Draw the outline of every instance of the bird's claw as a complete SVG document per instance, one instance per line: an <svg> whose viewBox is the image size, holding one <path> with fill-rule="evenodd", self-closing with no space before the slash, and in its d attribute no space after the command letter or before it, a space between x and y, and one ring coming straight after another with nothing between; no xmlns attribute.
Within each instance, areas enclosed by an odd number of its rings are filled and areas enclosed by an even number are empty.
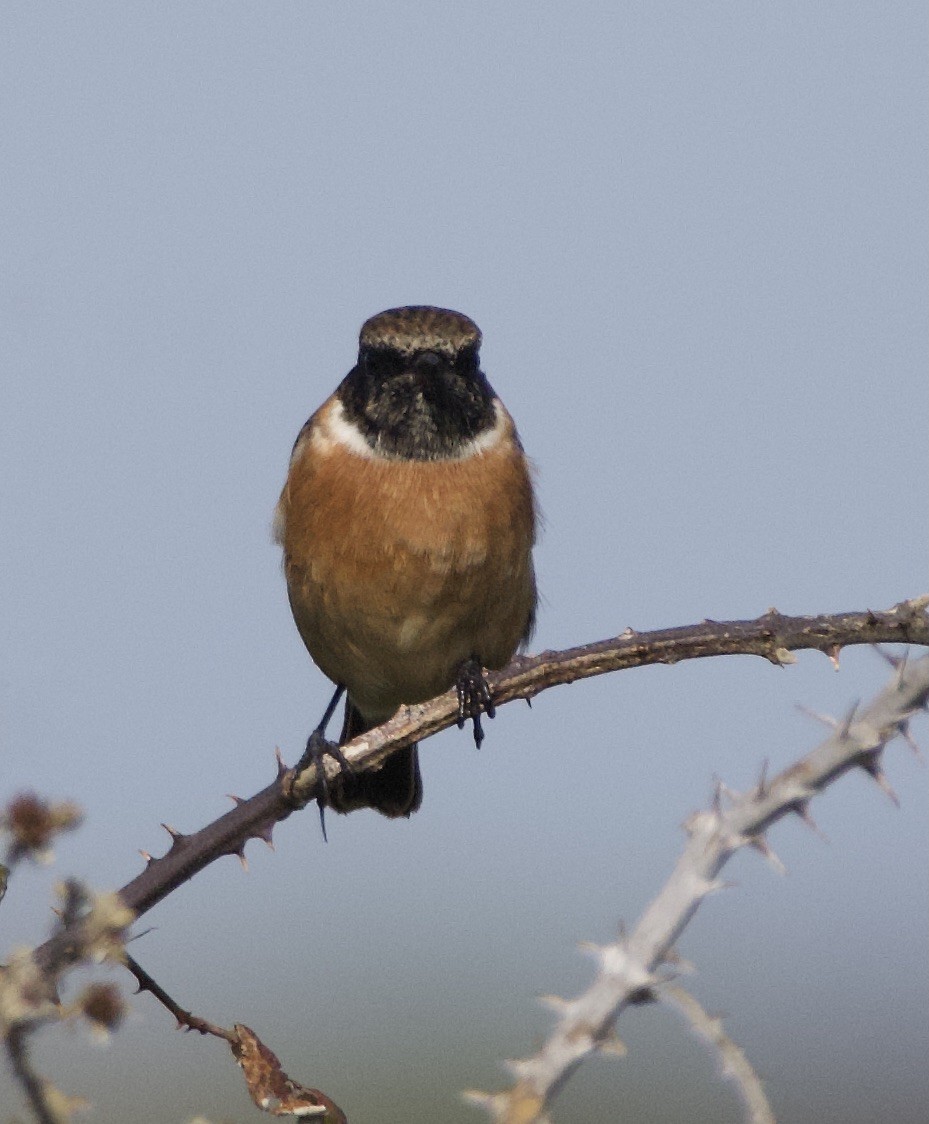
<svg viewBox="0 0 929 1124"><path fill-rule="evenodd" d="M329 785L325 770L325 757L332 757L339 765L343 772L353 773L354 769L337 743L326 739L322 728L317 728L311 734L307 742L306 748L297 769L307 767L312 764L316 769L316 798L320 815L321 828L324 840L328 842L325 823L325 808L330 804L329 795Z"/></svg>
<svg viewBox="0 0 929 1124"><path fill-rule="evenodd" d="M475 745L479 749L484 738L481 717L482 712L492 719L495 715L495 708L490 690L480 663L476 657L471 657L459 667L456 679L456 689L458 701L457 727L462 730L468 718L472 720Z"/></svg>

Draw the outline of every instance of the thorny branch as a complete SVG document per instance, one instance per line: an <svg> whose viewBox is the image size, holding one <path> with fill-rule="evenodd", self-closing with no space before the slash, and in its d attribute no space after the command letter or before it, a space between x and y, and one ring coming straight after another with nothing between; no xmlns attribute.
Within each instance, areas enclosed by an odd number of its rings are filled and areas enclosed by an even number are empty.
<svg viewBox="0 0 929 1124"><path fill-rule="evenodd" d="M721 622L707 620L699 624L643 633L627 630L621 636L561 651L546 651L531 657L517 657L503 670L487 676L495 705L531 698L550 687L627 668L731 654L758 655L779 666L795 662L791 652L804 649L820 650L836 663L841 648L851 645L886 643L929 644L929 595L901 602L887 610L798 617L783 615L773 609L753 620ZM139 917L223 854L244 857L245 842L255 837L270 844L274 826L315 798L317 770L312 765L298 774L286 768L279 757L277 779L250 799L238 801L232 810L195 833L185 835L164 824L173 842L165 855L156 859L146 854L146 869L118 892L126 905ZM378 766L393 752L415 741L421 741L456 722L457 698L452 690L425 704L402 708L389 722L343 746L344 755L356 770ZM37 963L46 968L52 958L68 955L65 946L74 936L67 930L36 950ZM338 766L328 761L326 775L335 776Z"/></svg>
<svg viewBox="0 0 929 1124"><path fill-rule="evenodd" d="M733 852L750 844L775 862L763 834L769 825L791 811L810 822L807 807L810 797L851 767L862 767L892 796L879 764L885 742L897 732L908 739L907 718L929 695L929 657L911 665L890 658L898 669L896 683L857 719L851 714L820 749L769 783L763 776L752 792L735 798L720 786L712 811L693 817L688 826L691 839L673 875L630 937L596 950L601 972L590 989L574 1001L551 1000L560 1017L552 1036L533 1058L510 1064L517 1082L503 1094L471 1094L498 1120L523 1124L546 1121L547 1104L588 1053L614 1048L613 1022L624 1007L671 991L656 969L673 962L673 943L704 897L721 886L715 876ZM312 1115L327 1124L344 1124L344 1114L324 1095L287 1078L274 1054L243 1024L228 1031L184 1011L123 950L126 925L222 854L243 855L248 838L270 841L274 824L310 802L316 789L316 769L288 770L280 760L274 783L197 833L186 836L166 826L173 843L162 859L145 855L147 869L116 894L91 897L77 883L67 883L56 934L31 956L27 952L5 968L7 996L25 1004L24 1010L5 1009L7 1051L11 1065L40 1121L50 1124L69 1119L76 1105L33 1071L26 1050L27 1035L42 1022L69 1016L61 1005L54 1014L56 981L72 964L102 957L127 962L143 989L152 992L186 1027L226 1039L244 1072L254 1102L273 1115ZM630 667L726 654L757 654L780 666L794 661L791 651L806 648L822 651L837 665L842 646L886 642L929 644L929 595L900 603L887 611L789 618L772 610L753 621L715 622L642 634L630 630L610 640L517 660L488 679L495 705L533 696L551 686ZM390 753L451 725L458 715L455 694L450 692L424 705L404 708L389 722L343 747L354 769L377 768ZM12 803L1 826L13 840L7 862L42 853L53 834L76 826L76 810L70 805L50 805L29 793ZM740 1051L708 1016L699 1018L691 1017L718 1046L759 1122L768 1119L762 1089ZM106 987L96 985L72 1008L105 1030L119 1020L122 1008Z"/></svg>
<svg viewBox="0 0 929 1124"><path fill-rule="evenodd" d="M516 1083L510 1088L497 1094L469 1093L469 1099L485 1108L496 1124L541 1124L548 1121L547 1107L585 1057L609 1047L614 1040L614 1022L626 1007L662 991L662 966L674 968L674 944L705 898L726 886L717 876L730 857L741 848L751 846L778 866L764 833L773 824L792 812L812 826L808 808L811 798L848 771L860 767L890 796L896 799L881 769L881 758L888 740L905 733L910 717L929 703L929 655L912 662L888 657L897 669L892 682L863 710L835 723L835 732L809 754L770 780L763 773L755 787L743 794L732 793L719 784L711 809L692 816L685 826L689 838L671 876L633 928L611 944L590 948L598 966L598 974L588 989L573 1000L547 999L559 1017L555 1027L539 1051L529 1058L507 1063Z"/></svg>

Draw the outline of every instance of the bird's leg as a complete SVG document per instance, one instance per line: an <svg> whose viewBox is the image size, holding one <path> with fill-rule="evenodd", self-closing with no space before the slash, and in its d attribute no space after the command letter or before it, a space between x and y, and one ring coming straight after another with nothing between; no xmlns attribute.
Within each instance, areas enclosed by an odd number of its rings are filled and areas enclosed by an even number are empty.
<svg viewBox="0 0 929 1124"><path fill-rule="evenodd" d="M304 753L297 767L298 771L312 764L316 767L317 776L316 797L319 810L323 838L327 841L324 812L329 800L329 792L324 765L326 755L333 757L344 771L352 772L352 766L345 757L338 743L327 740L325 736L326 729L345 690L344 686L338 685L319 723L309 736Z"/></svg>
<svg viewBox="0 0 929 1124"><path fill-rule="evenodd" d="M468 719L472 720L475 745L479 749L484 738L481 720L482 710L490 718L495 717L495 709L490 691L478 656L472 656L461 664L458 670L456 680L456 688L458 700L458 728L462 729Z"/></svg>

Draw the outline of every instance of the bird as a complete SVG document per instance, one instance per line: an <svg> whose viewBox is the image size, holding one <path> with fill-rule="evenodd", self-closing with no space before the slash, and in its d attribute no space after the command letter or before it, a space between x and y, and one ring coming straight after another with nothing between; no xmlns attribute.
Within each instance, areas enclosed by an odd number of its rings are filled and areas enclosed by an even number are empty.
<svg viewBox="0 0 929 1124"><path fill-rule="evenodd" d="M416 744L395 752L378 768L354 773L338 747L389 719L402 706L422 702L457 686L460 726L472 718L477 746L482 741L481 710L493 718L493 703L482 669L502 669L533 634L538 597L532 556L538 518L530 465L511 416L480 368L481 333L474 321L459 312L424 304L384 310L365 321L360 332L357 362L301 429L294 445L274 521L293 620L313 662L337 686L326 715L310 737L304 759L317 763L317 802L343 814L367 806L390 818L409 816L421 806L422 784ZM346 695L343 726L338 744L325 741L324 731L343 691ZM344 766L335 780L326 781L320 754L329 752Z"/></svg>

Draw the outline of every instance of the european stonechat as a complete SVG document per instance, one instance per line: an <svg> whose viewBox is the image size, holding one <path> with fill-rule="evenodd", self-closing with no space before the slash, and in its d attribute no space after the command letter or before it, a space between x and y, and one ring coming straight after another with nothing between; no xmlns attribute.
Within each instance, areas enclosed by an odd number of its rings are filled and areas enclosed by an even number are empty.
<svg viewBox="0 0 929 1124"><path fill-rule="evenodd" d="M385 310L363 324L357 363L301 430L292 452L288 475L275 515L275 537L281 545L289 599L296 626L314 662L338 687L325 718L311 737L307 752L318 759L319 745L343 760L336 749L320 738L343 688L347 693L340 745L389 719L401 705L422 702L458 685L460 721L475 719L475 740L481 744L480 711L494 712L481 668L501 669L532 633L537 597L532 558L536 518L530 471L513 420L478 365L481 334L475 322L460 313L426 305ZM416 812L423 798L416 745L391 755L380 769L356 774L347 769L320 792L320 801L341 812L369 806L392 818Z"/></svg>

